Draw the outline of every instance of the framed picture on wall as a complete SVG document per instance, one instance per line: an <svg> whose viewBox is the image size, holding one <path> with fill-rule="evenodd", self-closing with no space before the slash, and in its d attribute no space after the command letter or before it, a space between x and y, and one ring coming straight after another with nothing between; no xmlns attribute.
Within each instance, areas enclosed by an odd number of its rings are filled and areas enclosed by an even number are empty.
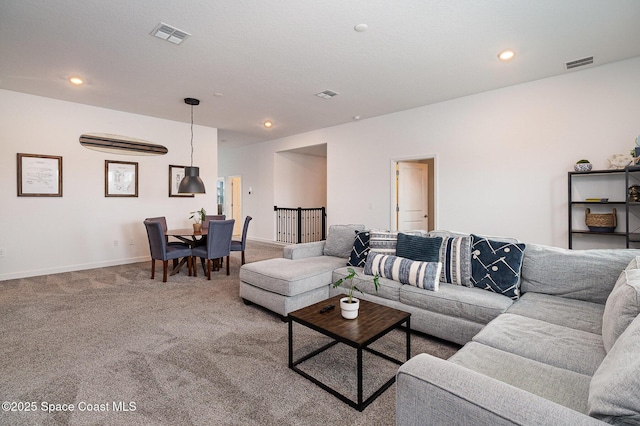
<svg viewBox="0 0 640 426"><path fill-rule="evenodd" d="M27 196L32 197L62 197L62 156L57 156L41 155L17 153L17 195L23 197Z"/></svg>
<svg viewBox="0 0 640 426"><path fill-rule="evenodd" d="M182 194L178 193L179 185L185 175L185 166L169 165L169 197L194 197L194 194Z"/></svg>
<svg viewBox="0 0 640 426"><path fill-rule="evenodd" d="M105 197L138 197L138 162L126 162L105 160Z"/></svg>

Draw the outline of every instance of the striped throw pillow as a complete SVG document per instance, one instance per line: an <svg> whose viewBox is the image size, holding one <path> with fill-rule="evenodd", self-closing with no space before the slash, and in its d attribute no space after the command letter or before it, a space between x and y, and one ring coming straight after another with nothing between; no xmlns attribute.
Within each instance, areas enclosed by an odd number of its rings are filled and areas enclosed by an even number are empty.
<svg viewBox="0 0 640 426"><path fill-rule="evenodd" d="M439 282L442 266L441 262L424 262L416 261L391 255L370 252L367 258L364 269L364 273L368 275L377 275L405 284L409 284L426 290L437 291L439 288Z"/></svg>
<svg viewBox="0 0 640 426"><path fill-rule="evenodd" d="M397 236L398 233L394 231L374 230L370 230L370 236L369 247L371 252L381 253L395 255L396 252Z"/></svg>
<svg viewBox="0 0 640 426"><path fill-rule="evenodd" d="M463 237L443 237L439 255L440 255L439 261L443 264L441 279L439 279L443 282L471 287L473 287L471 280L472 271L471 262L471 236Z"/></svg>

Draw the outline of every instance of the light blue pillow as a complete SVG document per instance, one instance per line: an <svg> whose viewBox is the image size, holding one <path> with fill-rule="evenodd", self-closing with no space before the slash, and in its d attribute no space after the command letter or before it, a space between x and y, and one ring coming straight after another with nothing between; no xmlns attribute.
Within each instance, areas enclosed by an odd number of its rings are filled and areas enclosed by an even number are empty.
<svg viewBox="0 0 640 426"><path fill-rule="evenodd" d="M426 290L437 291L439 288L439 280L442 264L438 262L424 262L416 261L391 255L370 252L367 258L364 269L364 273L368 275L377 275L405 284L409 284Z"/></svg>

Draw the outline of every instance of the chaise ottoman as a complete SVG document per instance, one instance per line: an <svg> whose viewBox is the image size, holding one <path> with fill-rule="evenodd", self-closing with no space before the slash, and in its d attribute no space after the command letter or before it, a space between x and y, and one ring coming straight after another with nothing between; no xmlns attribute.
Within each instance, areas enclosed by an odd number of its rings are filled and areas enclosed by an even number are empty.
<svg viewBox="0 0 640 426"><path fill-rule="evenodd" d="M276 258L243 265L240 270L240 297L247 303L254 303L285 317L291 312L329 298L329 288L332 281L332 273L334 269L344 266L346 261L344 258L329 256L316 256L303 259Z"/></svg>

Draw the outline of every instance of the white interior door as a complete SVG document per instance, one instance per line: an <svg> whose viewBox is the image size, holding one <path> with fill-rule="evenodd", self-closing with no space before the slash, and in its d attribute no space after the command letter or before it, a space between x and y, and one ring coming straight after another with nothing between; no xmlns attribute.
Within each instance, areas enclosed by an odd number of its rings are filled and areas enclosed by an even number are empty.
<svg viewBox="0 0 640 426"><path fill-rule="evenodd" d="M236 236L241 235L243 225L242 216L242 201L241 176L235 176L230 178L231 186L231 205L230 207L231 217L227 217L227 219L235 219L233 234Z"/></svg>
<svg viewBox="0 0 640 426"><path fill-rule="evenodd" d="M398 162L397 173L397 216L398 230L428 230L428 170L428 164L409 162Z"/></svg>

